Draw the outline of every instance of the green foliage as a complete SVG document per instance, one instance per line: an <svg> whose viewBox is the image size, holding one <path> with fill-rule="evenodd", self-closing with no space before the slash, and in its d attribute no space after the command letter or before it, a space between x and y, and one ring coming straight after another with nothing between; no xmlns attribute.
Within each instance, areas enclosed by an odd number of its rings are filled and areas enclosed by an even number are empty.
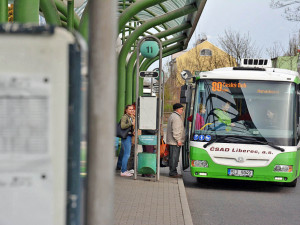
<svg viewBox="0 0 300 225"><path fill-rule="evenodd" d="M165 86L164 93L164 97L165 101L168 100L166 101L171 100L172 100L172 97L170 89L168 86Z"/></svg>
<svg viewBox="0 0 300 225"><path fill-rule="evenodd" d="M164 107L164 112L172 112L173 111L172 104L165 104Z"/></svg>

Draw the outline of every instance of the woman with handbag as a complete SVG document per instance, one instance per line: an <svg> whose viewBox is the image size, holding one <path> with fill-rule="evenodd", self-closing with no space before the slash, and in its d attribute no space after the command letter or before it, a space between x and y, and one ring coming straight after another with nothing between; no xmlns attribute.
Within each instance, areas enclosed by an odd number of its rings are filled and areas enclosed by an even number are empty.
<svg viewBox="0 0 300 225"><path fill-rule="evenodd" d="M127 171L127 166L128 160L130 156L132 142L133 130L132 128L130 132L129 130L127 137L121 139L121 143L123 147L124 153L123 153L121 170L120 176L130 177L134 175ZM122 116L121 121L121 129L126 129L130 127L133 128L133 124L135 123L135 120L133 116L133 106L131 105L127 105L125 108L125 114Z"/></svg>

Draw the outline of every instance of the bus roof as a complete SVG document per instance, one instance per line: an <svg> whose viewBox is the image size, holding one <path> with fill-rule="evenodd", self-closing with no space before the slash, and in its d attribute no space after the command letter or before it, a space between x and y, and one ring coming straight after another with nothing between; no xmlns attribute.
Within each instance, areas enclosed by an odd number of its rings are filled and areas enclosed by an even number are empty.
<svg viewBox="0 0 300 225"><path fill-rule="evenodd" d="M293 71L285 69L273 68L264 68L244 67L227 67L223 68L215 69L211 71L202 72L198 75L197 79L229 79L252 80L260 80L281 81L294 82L298 84L300 83L300 80L298 72Z"/></svg>

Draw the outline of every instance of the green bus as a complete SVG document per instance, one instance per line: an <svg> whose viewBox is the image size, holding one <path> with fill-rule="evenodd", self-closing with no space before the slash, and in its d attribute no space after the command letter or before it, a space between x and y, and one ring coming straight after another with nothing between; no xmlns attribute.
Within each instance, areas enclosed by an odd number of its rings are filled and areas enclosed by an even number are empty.
<svg viewBox="0 0 300 225"><path fill-rule="evenodd" d="M287 186L296 186L299 169L300 148L298 147L300 138L299 119L299 107L300 81L298 72L283 69L271 68L270 60L258 59L243 59L240 67L221 68L201 73L192 79L194 81L185 86L186 111L185 115L186 139L182 155L183 169L190 167L191 175L195 177L200 181L206 178L235 179L259 181L280 182Z"/></svg>

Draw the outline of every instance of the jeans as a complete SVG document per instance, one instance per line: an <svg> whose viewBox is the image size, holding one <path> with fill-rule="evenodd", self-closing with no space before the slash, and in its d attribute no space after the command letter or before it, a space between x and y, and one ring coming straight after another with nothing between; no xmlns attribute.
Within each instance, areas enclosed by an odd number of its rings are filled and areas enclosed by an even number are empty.
<svg viewBox="0 0 300 225"><path fill-rule="evenodd" d="M121 140L121 142L123 146L124 151L123 152L122 164L121 168L121 172L124 173L126 170L127 172L127 166L128 160L130 156L132 141L132 136L130 135L128 135L127 138Z"/></svg>
<svg viewBox="0 0 300 225"><path fill-rule="evenodd" d="M169 154L169 176L173 176L178 174L177 172L177 168L179 160L180 150L181 147L179 146L173 145L168 146L170 147Z"/></svg>
<svg viewBox="0 0 300 225"><path fill-rule="evenodd" d="M121 144L121 148L119 154L117 164L117 169L121 169L122 165L122 161L124 153L124 149L123 144Z"/></svg>

